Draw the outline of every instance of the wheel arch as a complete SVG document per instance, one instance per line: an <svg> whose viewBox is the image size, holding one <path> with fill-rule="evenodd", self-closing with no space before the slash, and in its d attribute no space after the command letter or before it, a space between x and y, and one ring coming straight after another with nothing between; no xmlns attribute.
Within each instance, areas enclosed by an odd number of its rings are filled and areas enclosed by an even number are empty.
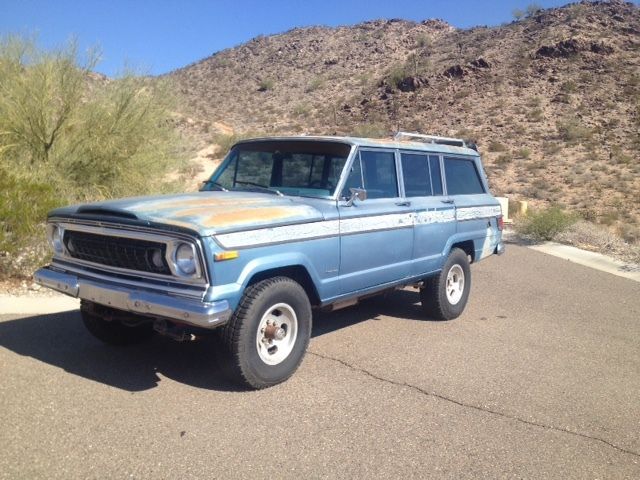
<svg viewBox="0 0 640 480"><path fill-rule="evenodd" d="M475 261L476 254L475 247L473 240L466 240L462 241L458 241L452 244L449 250L449 254L454 248L458 248L464 251L471 258L471 262Z"/></svg>
<svg viewBox="0 0 640 480"><path fill-rule="evenodd" d="M250 286L266 279L281 276L290 278L300 284L305 291L311 304L315 306L320 305L321 301L315 284L306 267L300 264L289 265L270 268L252 273L248 279L246 286Z"/></svg>

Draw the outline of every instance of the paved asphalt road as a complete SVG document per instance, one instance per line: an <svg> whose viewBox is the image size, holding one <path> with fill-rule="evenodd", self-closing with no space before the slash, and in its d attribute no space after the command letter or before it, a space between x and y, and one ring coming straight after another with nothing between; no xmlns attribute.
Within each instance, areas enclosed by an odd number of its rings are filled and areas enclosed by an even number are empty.
<svg viewBox="0 0 640 480"><path fill-rule="evenodd" d="M221 377L209 341L179 345L160 337L144 347L121 349L104 346L86 333L76 312L28 317L0 316L0 478L440 478L640 478L640 284L512 245L504 257L494 257L473 267L473 290L465 315L449 323L422 319L415 291L405 290L332 315L316 315L310 351L297 374L285 384L259 392L238 391Z"/></svg>

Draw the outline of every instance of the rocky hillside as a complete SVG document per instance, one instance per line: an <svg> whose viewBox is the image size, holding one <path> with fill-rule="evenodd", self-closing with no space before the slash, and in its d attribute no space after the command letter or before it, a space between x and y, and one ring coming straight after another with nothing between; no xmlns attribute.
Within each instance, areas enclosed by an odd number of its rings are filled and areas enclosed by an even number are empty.
<svg viewBox="0 0 640 480"><path fill-rule="evenodd" d="M418 23L395 19L368 22L354 26L298 28L282 34L255 38L242 46L222 51L170 74L182 93L182 123L204 143L214 142L221 123L240 133L346 133L367 136L388 134L398 129L472 138L480 147L495 192L536 202L560 204L590 219L615 227L630 241L640 238L640 8L634 4L615 1L579 3L534 13L525 19L502 26L458 29L436 19Z"/></svg>

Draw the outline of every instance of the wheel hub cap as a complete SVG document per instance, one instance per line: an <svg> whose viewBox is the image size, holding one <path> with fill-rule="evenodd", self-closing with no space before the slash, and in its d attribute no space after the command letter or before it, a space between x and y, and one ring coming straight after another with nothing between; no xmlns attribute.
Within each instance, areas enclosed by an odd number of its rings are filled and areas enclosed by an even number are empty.
<svg viewBox="0 0 640 480"><path fill-rule="evenodd" d="M449 303L453 305L457 304L461 299L464 292L465 284L465 278L463 268L457 264L451 267L447 275L446 284L446 293Z"/></svg>
<svg viewBox="0 0 640 480"><path fill-rule="evenodd" d="M256 347L258 355L263 362L269 365L277 365L286 359L292 351L296 341L298 330L298 323L296 314L294 310L290 305L283 303L279 303L267 309L261 319L256 334Z"/></svg>

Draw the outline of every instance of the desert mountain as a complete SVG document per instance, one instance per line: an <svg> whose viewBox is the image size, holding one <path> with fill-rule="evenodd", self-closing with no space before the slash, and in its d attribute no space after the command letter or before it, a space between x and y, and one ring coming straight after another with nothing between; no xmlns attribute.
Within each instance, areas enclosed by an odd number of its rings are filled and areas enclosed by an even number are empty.
<svg viewBox="0 0 640 480"><path fill-rule="evenodd" d="M439 19L414 22L396 19L372 21L353 26L297 28L278 35L258 37L242 45L218 53L167 75L175 81L182 96L180 111L190 129L203 143L213 143L220 124L231 126L236 133L286 133L386 135L398 129L474 139L478 143L495 193L542 203L554 203L582 213L586 218L615 226L631 241L640 238L640 71L640 8L635 4L613 1L579 3L531 13L527 18L500 26L457 29Z"/></svg>

